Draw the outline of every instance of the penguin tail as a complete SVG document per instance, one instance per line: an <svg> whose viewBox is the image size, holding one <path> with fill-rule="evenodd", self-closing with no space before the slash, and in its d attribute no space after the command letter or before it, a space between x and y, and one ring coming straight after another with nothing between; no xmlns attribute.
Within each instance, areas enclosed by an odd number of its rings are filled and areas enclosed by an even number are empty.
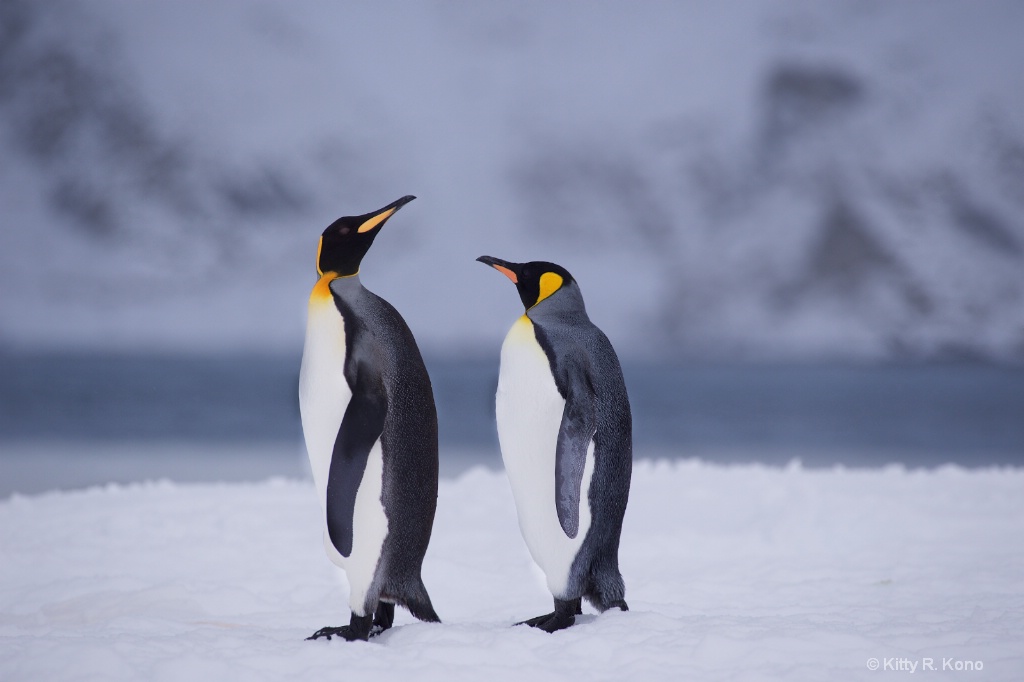
<svg viewBox="0 0 1024 682"><path fill-rule="evenodd" d="M405 586L396 602L405 607L418 620L426 622L441 622L433 607L429 596L421 578L417 576L414 580L410 580Z"/></svg>
<svg viewBox="0 0 1024 682"><path fill-rule="evenodd" d="M624 598L625 586L617 565L617 561L598 562L592 570L583 595L591 605L600 612L616 607L624 611L629 610Z"/></svg>

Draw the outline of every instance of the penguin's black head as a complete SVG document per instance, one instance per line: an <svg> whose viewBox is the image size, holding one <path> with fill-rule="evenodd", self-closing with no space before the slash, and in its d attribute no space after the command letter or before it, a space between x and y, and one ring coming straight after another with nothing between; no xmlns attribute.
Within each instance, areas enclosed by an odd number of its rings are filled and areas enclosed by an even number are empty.
<svg viewBox="0 0 1024 682"><path fill-rule="evenodd" d="M536 261L525 263L514 263L488 256L481 256L477 260L492 267L508 277L516 286L524 306L528 310L574 281L569 272L559 265L550 262Z"/></svg>
<svg viewBox="0 0 1024 682"><path fill-rule="evenodd" d="M326 273L334 273L338 276L344 277L357 274L362 260L383 224L400 208L416 197L407 195L376 211L358 216L348 216L339 218L324 230L318 244L317 261L317 274L322 277Z"/></svg>

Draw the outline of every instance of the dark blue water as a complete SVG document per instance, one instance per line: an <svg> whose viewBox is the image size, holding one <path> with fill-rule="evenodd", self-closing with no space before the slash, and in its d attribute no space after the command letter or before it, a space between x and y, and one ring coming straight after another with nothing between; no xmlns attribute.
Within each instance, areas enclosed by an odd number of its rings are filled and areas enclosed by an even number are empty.
<svg viewBox="0 0 1024 682"><path fill-rule="evenodd" d="M929 466L952 462L972 467L999 464L1024 465L1024 369L982 365L849 366L681 366L627 363L624 368L634 413L636 452L673 456L698 456L725 462L756 461L781 464L799 456L805 464L867 466L899 461L911 466ZM105 443L151 441L221 443L298 443L301 436L296 394L299 357L286 356L200 357L86 355L0 355L0 453L4 443L50 440ZM498 358L491 360L428 360L438 406L442 445L492 453L497 449L493 404Z"/></svg>

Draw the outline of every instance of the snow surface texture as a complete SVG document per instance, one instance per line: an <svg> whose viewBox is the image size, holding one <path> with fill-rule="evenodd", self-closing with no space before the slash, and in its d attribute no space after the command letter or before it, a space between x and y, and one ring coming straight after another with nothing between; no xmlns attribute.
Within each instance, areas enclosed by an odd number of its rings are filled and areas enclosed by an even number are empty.
<svg viewBox="0 0 1024 682"><path fill-rule="evenodd" d="M367 212L410 192L421 197L384 230L364 264L364 282L399 308L424 347L434 355L497 347L519 304L511 290L473 261L478 255L561 262L579 279L593 317L626 355L680 355L699 358L1024 358L1024 88L1020 88L1024 4L1013 0L896 3L739 0L727 3L415 2L337 3L232 1L4 3L0 16L0 345L182 350L300 348L317 235L338 215Z"/></svg>
<svg viewBox="0 0 1024 682"><path fill-rule="evenodd" d="M505 474L476 469L441 484L434 534L423 576L444 624L422 624L400 609L394 629L367 644L303 640L319 626L347 623L346 590L323 554L312 483L278 480L255 484L177 485L159 482L10 498L0 504L0 680L93 680L336 679L359 680L591 680L676 679L867 680L886 677L885 666L932 659L938 671L924 679L1020 680L1024 672L1020 635L1024 628L1024 543L1024 471L966 471L950 467L925 472L891 468L867 471L724 467L688 462L638 462L620 551L631 612L585 613L570 630L551 635L511 624L550 609L551 603L519 535ZM982 673L941 672L943 659L983 665ZM883 671L867 669L874 658Z"/></svg>

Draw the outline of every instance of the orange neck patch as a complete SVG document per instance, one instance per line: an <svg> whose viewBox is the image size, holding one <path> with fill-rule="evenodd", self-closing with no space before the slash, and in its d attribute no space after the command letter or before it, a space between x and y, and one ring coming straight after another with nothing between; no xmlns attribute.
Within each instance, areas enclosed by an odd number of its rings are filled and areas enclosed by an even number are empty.
<svg viewBox="0 0 1024 682"><path fill-rule="evenodd" d="M330 301L333 297L330 288L331 281L338 278L338 273L331 271L323 273L313 288L310 297L310 303Z"/></svg>

